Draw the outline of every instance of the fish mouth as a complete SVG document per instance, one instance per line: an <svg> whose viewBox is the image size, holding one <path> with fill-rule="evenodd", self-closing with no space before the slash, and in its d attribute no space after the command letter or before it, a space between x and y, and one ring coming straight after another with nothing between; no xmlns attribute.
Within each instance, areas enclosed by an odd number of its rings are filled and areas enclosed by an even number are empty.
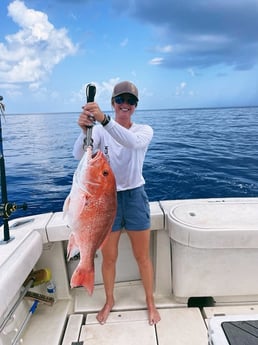
<svg viewBox="0 0 258 345"><path fill-rule="evenodd" d="M87 149L87 161L89 162L96 161L99 157L101 155L101 151L99 149L98 151L93 153L92 151L92 147L90 146L88 146Z"/></svg>
<svg viewBox="0 0 258 345"><path fill-rule="evenodd" d="M97 152L92 154L91 156L91 160L97 160L100 155L101 155L101 151L97 151Z"/></svg>

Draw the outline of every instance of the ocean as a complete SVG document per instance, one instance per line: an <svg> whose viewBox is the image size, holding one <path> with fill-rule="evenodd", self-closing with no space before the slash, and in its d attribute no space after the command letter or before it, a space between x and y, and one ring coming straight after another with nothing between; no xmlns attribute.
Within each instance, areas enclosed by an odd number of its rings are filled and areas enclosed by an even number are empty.
<svg viewBox="0 0 258 345"><path fill-rule="evenodd" d="M154 130L154 136L146 156L143 173L146 181L146 190L151 201L178 199L241 197L258 197L258 107L244 107L240 108L185 109L159 110L137 110L133 117L134 122L150 124ZM72 177L78 163L72 156L72 150L73 144L79 133L80 129L77 124L79 113L45 113L35 114L6 115L6 119L1 119L2 125L3 145L7 182L8 201L20 205L25 202L28 206L26 211L18 210L12 214L10 218L62 210L63 203L70 190L72 182Z"/></svg>

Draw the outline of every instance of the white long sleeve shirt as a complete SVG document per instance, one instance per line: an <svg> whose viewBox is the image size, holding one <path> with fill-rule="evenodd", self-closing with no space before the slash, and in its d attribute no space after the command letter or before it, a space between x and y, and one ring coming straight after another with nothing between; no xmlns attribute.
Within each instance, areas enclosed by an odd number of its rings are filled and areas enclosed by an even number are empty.
<svg viewBox="0 0 258 345"><path fill-rule="evenodd" d="M110 163L110 165L116 177L117 191L121 191L135 188L140 186L145 183L142 173L143 163L148 146L153 136L153 130L149 125L137 124L133 123L129 130L120 125L112 119L105 127L98 125L93 127L92 135L93 141L93 152L100 150L106 155ZM73 154L76 159L81 159L85 151L83 149L83 142L86 135L82 132L77 139L74 145Z"/></svg>

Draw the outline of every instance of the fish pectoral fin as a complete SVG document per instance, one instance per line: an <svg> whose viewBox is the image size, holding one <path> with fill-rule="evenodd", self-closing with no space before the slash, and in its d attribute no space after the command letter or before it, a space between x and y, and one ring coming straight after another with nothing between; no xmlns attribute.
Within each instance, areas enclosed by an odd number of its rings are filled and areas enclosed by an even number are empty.
<svg viewBox="0 0 258 345"><path fill-rule="evenodd" d="M76 243L75 237L73 233L70 234L72 235L70 235L68 244L67 249L67 257L68 261L73 257L79 253L80 252L79 247Z"/></svg>
<svg viewBox="0 0 258 345"><path fill-rule="evenodd" d="M68 195L64 202L63 209L63 217L64 219L68 211L70 203L70 195Z"/></svg>
<svg viewBox="0 0 258 345"><path fill-rule="evenodd" d="M68 261L74 257L79 255L77 254L81 253L80 252L79 248L77 247L73 247L69 252L69 254Z"/></svg>
<svg viewBox="0 0 258 345"><path fill-rule="evenodd" d="M81 199L80 202L80 204L78 208L78 214L79 216L84 212L86 207L87 207L88 203L89 196L88 194L84 194Z"/></svg>

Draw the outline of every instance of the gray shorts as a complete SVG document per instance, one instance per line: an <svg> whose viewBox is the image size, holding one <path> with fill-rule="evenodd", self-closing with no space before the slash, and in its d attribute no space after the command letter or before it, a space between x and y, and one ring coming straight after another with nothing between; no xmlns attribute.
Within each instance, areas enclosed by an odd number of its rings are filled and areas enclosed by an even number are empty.
<svg viewBox="0 0 258 345"><path fill-rule="evenodd" d="M142 186L129 190L121 191L117 192L117 212L115 220L112 229L113 232L123 229L123 228L129 231L131 230L137 231L146 230L150 228L150 210L148 198L143 186Z"/></svg>

